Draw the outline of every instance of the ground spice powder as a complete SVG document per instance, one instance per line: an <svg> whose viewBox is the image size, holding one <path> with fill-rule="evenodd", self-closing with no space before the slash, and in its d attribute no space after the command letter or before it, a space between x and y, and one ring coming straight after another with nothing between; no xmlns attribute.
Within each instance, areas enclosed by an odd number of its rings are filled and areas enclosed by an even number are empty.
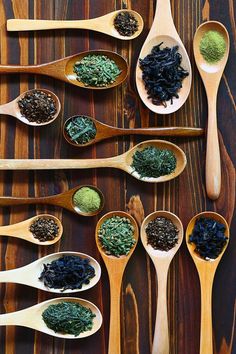
<svg viewBox="0 0 236 354"><path fill-rule="evenodd" d="M222 59L226 51L226 44L224 38L219 32L215 31L209 31L205 33L200 42L200 51L203 57L208 63L212 63L212 64L216 63Z"/></svg>

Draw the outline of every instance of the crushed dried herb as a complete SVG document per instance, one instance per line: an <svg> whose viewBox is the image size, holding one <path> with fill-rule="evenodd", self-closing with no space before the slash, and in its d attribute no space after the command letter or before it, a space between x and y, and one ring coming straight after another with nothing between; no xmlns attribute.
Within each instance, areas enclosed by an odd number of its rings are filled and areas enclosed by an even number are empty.
<svg viewBox="0 0 236 354"><path fill-rule="evenodd" d="M42 242L53 240L58 236L59 232L59 227L57 223L54 219L47 217L39 217L30 225L29 230L35 238Z"/></svg>
<svg viewBox="0 0 236 354"><path fill-rule="evenodd" d="M146 228L147 240L147 244L150 244L154 249L163 251L167 251L171 249L177 244L178 240L178 234L179 232L177 228L171 220L167 218L163 217L158 217L153 220L149 222Z"/></svg>
<svg viewBox="0 0 236 354"><path fill-rule="evenodd" d="M86 116L80 115L81 116L72 117L72 118L68 120L67 124L65 126L65 130L68 136L71 140L74 143L82 145L87 143L94 139L96 135L96 127L94 123L90 118Z"/></svg>
<svg viewBox="0 0 236 354"><path fill-rule="evenodd" d="M114 26L120 35L129 37L133 35L138 29L138 22L134 15L128 11L122 11L118 13L114 20Z"/></svg>

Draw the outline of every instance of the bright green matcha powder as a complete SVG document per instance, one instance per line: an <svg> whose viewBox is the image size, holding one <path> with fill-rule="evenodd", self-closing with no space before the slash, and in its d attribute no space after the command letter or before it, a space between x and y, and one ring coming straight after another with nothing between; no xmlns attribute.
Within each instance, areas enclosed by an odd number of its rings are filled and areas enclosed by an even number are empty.
<svg viewBox="0 0 236 354"><path fill-rule="evenodd" d="M97 191L92 188L88 187L82 187L74 194L73 199L74 204L78 207L81 212L88 213L95 212L99 209L101 204L101 200L100 196Z"/></svg>
<svg viewBox="0 0 236 354"><path fill-rule="evenodd" d="M200 42L200 51L202 55L207 62L212 64L216 63L222 59L226 51L226 43L223 36L218 32L216 31L209 31L205 33Z"/></svg>

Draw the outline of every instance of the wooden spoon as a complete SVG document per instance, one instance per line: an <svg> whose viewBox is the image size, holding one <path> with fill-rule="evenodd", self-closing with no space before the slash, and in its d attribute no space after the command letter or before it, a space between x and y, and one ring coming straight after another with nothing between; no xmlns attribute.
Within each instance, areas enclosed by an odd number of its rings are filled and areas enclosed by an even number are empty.
<svg viewBox="0 0 236 354"><path fill-rule="evenodd" d="M7 31L21 31L61 29L85 29L99 32L104 33L113 37L124 40L131 40L139 36L143 29L143 20L140 14L132 10L128 9L129 10L120 10L114 11L103 16L87 20L66 21L64 20L40 20L18 19L9 19L7 22ZM120 35L118 31L114 28L114 18L121 12L129 12L135 17L138 22L138 29L133 35L129 37Z"/></svg>
<svg viewBox="0 0 236 354"><path fill-rule="evenodd" d="M187 52L176 30L171 13L171 7L170 0L157 0L155 15L152 26L141 50L137 64L136 71L136 84L140 97L145 105L152 111L159 114L169 114L175 112L184 104L188 97L190 92L192 79L192 73L191 64ZM169 101L167 102L167 107L160 105L154 105L149 98L142 79L142 72L139 66L139 59L144 59L147 55L151 53L152 48L163 42L163 47L169 47L178 46L179 48L178 52L182 55L182 61L181 66L190 73L182 82L183 86L180 90L178 99L173 99L173 104Z"/></svg>
<svg viewBox="0 0 236 354"><path fill-rule="evenodd" d="M0 74L13 73L29 73L46 75L83 88L90 89L101 90L111 88L121 84L126 78L128 73L128 66L126 61L123 57L116 53L111 51L99 50L92 50L83 52L54 61L45 64L33 65L29 66L17 65L0 65ZM90 86L85 86L82 82L78 81L73 69L74 65L77 61L81 61L86 55L104 55L113 60L114 60L117 65L121 71L120 75L116 78L115 82L109 85L104 87Z"/></svg>
<svg viewBox="0 0 236 354"><path fill-rule="evenodd" d="M12 101L2 105L0 105L0 114L9 115L14 117L26 124L32 126L43 126L51 123L57 118L59 114L61 109L61 105L58 97L52 92L46 89L42 89L40 88L36 89L28 90L20 95L15 99ZM31 122L21 114L20 109L18 103L19 100L23 98L26 94L35 92L36 91L41 91L52 96L56 106L56 112L52 119L49 121L41 123L33 122Z"/></svg>
<svg viewBox="0 0 236 354"><path fill-rule="evenodd" d="M96 215L103 209L104 205L104 195L97 187L88 185L81 185L62 193L55 195L44 197L29 197L25 198L21 197L16 197L4 196L0 197L0 206L5 206L39 204L47 204L52 205L59 206L68 210L76 213L83 216L92 216ZM94 212L90 212L86 213L81 211L74 203L73 198L75 193L82 187L88 187L93 189L100 195L101 201L100 208Z"/></svg>
<svg viewBox="0 0 236 354"><path fill-rule="evenodd" d="M229 231L229 227L227 221L220 215L214 212L202 212L193 217L189 223L187 227L186 234L186 241L188 249L197 269L200 281L201 291L201 325L200 348L200 354L213 354L212 333L212 294L213 282L216 270L221 259L226 249L228 242L218 257L209 261L203 259L194 251L195 245L189 242L189 238L192 233L195 223L198 218L203 217L210 218L216 220L224 225L226 229L225 234L228 238L230 236Z"/></svg>
<svg viewBox="0 0 236 354"><path fill-rule="evenodd" d="M207 140L206 163L206 189L208 197L214 200L219 197L221 188L221 166L217 124L217 97L219 85L228 59L230 43L228 31L221 23L214 21L208 21L199 26L195 34L193 44L195 60L206 91L208 103L208 119ZM222 60L214 64L207 63L200 52L200 42L204 34L210 30L219 32L224 38L226 45L226 51Z"/></svg>
<svg viewBox="0 0 236 354"><path fill-rule="evenodd" d="M78 144L74 142L69 136L66 130L66 126L68 125L70 121L79 116L72 116L65 121L63 129L63 135L67 142L74 146L79 147L83 147L91 145L103 140L113 137L117 136L132 135L148 135L156 136L154 135L163 136L199 136L204 134L204 130L200 128L178 127L164 127L158 128L154 127L146 128L139 128L131 129L117 128L103 123L91 117L86 117L93 121L96 128L96 137L85 144Z"/></svg>
<svg viewBox="0 0 236 354"><path fill-rule="evenodd" d="M4 226L0 226L0 237L3 236L8 236L23 239L29 242L39 245L48 246L46 245L51 245L57 242L58 242L62 235L63 231L63 227L61 222L58 218L53 215L47 214L40 214L38 215L33 217L25 220L21 222L9 225ZM52 219L56 222L59 228L58 234L53 240L45 241L40 241L36 238L32 234L29 229L32 223L36 220L41 217L43 218L47 218Z"/></svg>
<svg viewBox="0 0 236 354"><path fill-rule="evenodd" d="M38 159L24 160L10 159L0 160L0 170L25 170L68 169L78 169L93 168L110 167L120 169L128 173L139 180L154 183L165 182L175 178L183 172L187 162L185 154L177 145L163 140L147 140L149 141L141 142L126 152L124 154L109 158L95 159L53 159ZM142 177L131 167L133 160L133 156L136 151L141 150L150 146L154 146L160 149L167 149L172 151L175 155L177 162L176 169L170 174L156 178ZM0 196L0 204L3 199ZM63 202L59 204L63 207ZM26 199L30 201L30 198Z"/></svg>
<svg viewBox="0 0 236 354"><path fill-rule="evenodd" d="M115 211L105 214L98 222L96 228L96 232L95 236L98 249L101 255L106 266L109 278L110 288L110 316L109 339L108 354L121 354L120 339L120 300L122 280L125 269L128 262L135 249L137 242L130 251L127 256L116 257L111 255L107 255L103 249L99 240L98 236L98 232L101 226L105 220L114 216L126 217L131 221L134 228L134 237L138 242L139 233L137 224L134 218L129 214L125 212L121 211Z"/></svg>
<svg viewBox="0 0 236 354"><path fill-rule="evenodd" d="M71 297L61 297L42 302L38 304L19 311L14 312L0 315L0 326L6 326L10 325L27 327L50 335L56 337L66 339L78 339L87 337L92 335L98 331L102 324L102 317L101 313L97 307L92 303L84 299ZM73 335L56 332L47 327L46 323L43 321L42 314L48 307L50 305L54 305L66 301L78 303L85 307L89 308L97 316L93 318L93 326L91 330L82 333L76 337Z"/></svg>
<svg viewBox="0 0 236 354"><path fill-rule="evenodd" d="M143 222L141 226L141 240L146 251L149 255L153 262L156 272L157 276L158 288L158 294L155 329L152 350L152 354L169 354L169 329L168 325L167 302L167 282L169 267L171 262L181 245L183 240L183 227L182 223L178 217L174 214L170 212L166 211L156 211L146 217ZM157 218L158 217L164 217L171 220L176 227L179 231L178 236L178 242L173 248L168 251L155 250L150 244L147 244L147 239L146 228L149 222Z"/></svg>
<svg viewBox="0 0 236 354"><path fill-rule="evenodd" d="M51 254L41 258L25 266L16 269L4 271L0 271L0 283L10 283L8 282L27 285L42 290L54 293L71 293L84 291L89 289L96 285L100 278L101 274L101 269L99 263L92 257L86 254L77 252L66 252L65 251ZM83 284L82 289L65 289L67 290L60 289L50 288L44 285L43 281L39 280L39 278L44 268L44 264L48 264L57 259L58 259L64 256L75 256L79 257L83 259L89 259L90 263L89 263L95 270L95 276L90 280L89 284Z"/></svg>

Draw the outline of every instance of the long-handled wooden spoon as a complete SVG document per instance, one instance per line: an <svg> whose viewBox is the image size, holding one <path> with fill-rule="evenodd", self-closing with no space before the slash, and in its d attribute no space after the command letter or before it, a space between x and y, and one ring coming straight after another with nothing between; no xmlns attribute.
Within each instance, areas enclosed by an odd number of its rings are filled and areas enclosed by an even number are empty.
<svg viewBox="0 0 236 354"><path fill-rule="evenodd" d="M39 245L47 246L55 243L58 242L62 235L63 231L62 223L61 222L58 218L53 215L47 214L40 214L38 215L33 217L25 220L21 222L9 225L4 226L0 226L0 237L3 236L8 236L23 239L29 242ZM39 218L46 218L53 219L57 224L59 228L58 233L58 234L53 240L45 241L39 241L39 239L35 238L33 235L30 231L30 227L33 222ZM3 204L5 205L3 201Z"/></svg>
<svg viewBox="0 0 236 354"><path fill-rule="evenodd" d="M98 222L96 228L96 232L95 236L98 249L101 255L106 266L109 278L110 286L110 318L109 337L109 341L108 354L121 354L120 339L120 301L122 280L125 269L128 262L136 247L139 235L138 226L134 218L129 214L125 212L121 211L115 211L105 214ZM134 228L134 238L136 239L136 243L130 251L128 255L119 257L119 258L111 255L107 255L102 247L98 237L98 232L101 226L106 219L113 217L114 216L127 217L131 221Z"/></svg>
<svg viewBox="0 0 236 354"><path fill-rule="evenodd" d="M85 29L100 32L119 39L126 40L131 40L139 36L143 29L143 20L140 14L130 9L118 10L99 17L87 20L80 20L68 21L62 20L41 20L19 19L9 19L7 22L7 31L24 31L58 29ZM121 36L114 26L114 18L121 12L128 12L133 15L138 22L138 30L131 36Z"/></svg>
<svg viewBox="0 0 236 354"><path fill-rule="evenodd" d="M126 152L124 154L109 158L97 159L53 159L46 160L44 159L21 160L11 159L0 160L0 170L29 170L74 169L98 168L105 167L110 167L120 169L128 173L139 180L154 183L165 182L177 177L177 176L181 174L185 167L187 162L185 154L178 146L169 142L161 140L147 140L149 141L141 142ZM176 169L170 175L161 176L157 178L141 177L131 166L133 160L133 156L136 151L140 151L149 146L153 146L160 149L167 149L173 152L176 158ZM59 205L63 207L63 202L61 201ZM0 196L0 202L3 200Z"/></svg>
<svg viewBox="0 0 236 354"><path fill-rule="evenodd" d="M111 51L101 50L89 50L91 51L86 51L54 61L48 63L36 65L27 66L19 65L0 65L0 74L3 73L5 74L10 73L29 73L46 75L80 87L90 89L101 90L111 88L116 86L122 83L126 79L128 72L128 66L126 61L123 57L116 53ZM109 85L104 87L90 86L86 86L81 82L77 80L77 77L74 71L74 64L77 62L82 60L86 55L104 55L113 60L114 60L117 65L121 71L120 75L116 79L113 83Z"/></svg>
<svg viewBox="0 0 236 354"><path fill-rule="evenodd" d="M92 303L84 299L72 297L62 297L45 301L38 304L19 311L14 312L0 315L0 326L6 326L10 325L27 327L47 334L56 337L66 339L78 339L87 337L94 334L98 331L102 324L102 317L101 313L97 307ZM93 318L93 326L91 330L86 331L82 333L76 337L70 334L65 334L57 332L47 327L46 323L43 321L42 314L50 305L54 305L65 301L77 303L89 309L97 316Z"/></svg>
<svg viewBox="0 0 236 354"><path fill-rule="evenodd" d="M192 79L192 73L191 64L187 52L176 30L172 17L170 0L157 0L155 15L152 26L141 50L137 64L136 71L136 84L140 97L145 105L152 111L159 114L169 114L175 112L184 104L188 97L190 92ZM173 100L173 104L169 101L166 108L162 105L154 105L149 98L142 79L142 72L139 66L139 59L144 59L147 55L151 53L152 48L163 42L163 47L168 47L179 46L179 52L182 56L182 61L181 66L190 73L183 81L183 86L179 92L179 98Z"/></svg>
<svg viewBox="0 0 236 354"><path fill-rule="evenodd" d="M65 121L63 131L64 137L67 141L69 143L74 146L79 147L83 147L91 145L103 140L113 137L117 136L132 135L144 135L151 136L149 135L156 136L154 135L161 136L199 136L204 134L204 130L202 128L182 127L161 127L139 128L131 129L117 128L103 123L91 117L87 117L93 122L96 129L96 134L95 138L84 144L78 144L72 141L66 130L67 125L76 118L78 119L79 116L72 116Z"/></svg>
<svg viewBox="0 0 236 354"><path fill-rule="evenodd" d="M28 197L26 198L20 197L0 196L0 206L10 206L21 205L42 204L47 204L52 205L59 206L68 210L84 216L92 216L96 215L103 209L104 205L104 195L97 187L88 185L81 185L62 193L55 195L44 197ZM79 208L74 202L73 198L76 192L82 187L86 187L93 188L100 196L101 201L100 208L94 212L90 212L86 213L80 210Z"/></svg>
<svg viewBox="0 0 236 354"><path fill-rule="evenodd" d="M190 221L187 227L186 234L186 241L188 249L197 269L200 281L201 293L201 324L200 347L200 354L213 354L212 333L212 291L214 278L216 270L221 259L226 249L228 241L222 252L216 259L212 259L208 261L200 257L195 251L195 245L189 242L189 238L192 233L196 220L201 217L213 219L223 224L226 227L225 234L228 238L230 236L229 231L229 227L227 221L220 215L216 213L212 212L202 212L193 217Z"/></svg>
<svg viewBox="0 0 236 354"><path fill-rule="evenodd" d="M228 59L230 43L228 31L221 23L214 21L208 21L199 26L195 34L193 44L195 60L200 74L205 87L208 103L208 119L207 140L206 163L206 189L208 197L214 200L219 197L221 188L221 166L217 124L217 97L219 85ZM209 31L216 31L222 35L226 44L226 51L222 60L214 64L207 63L200 52L200 42L205 33Z"/></svg>
<svg viewBox="0 0 236 354"><path fill-rule="evenodd" d="M168 324L167 303L167 280L169 267L172 260L182 243L183 239L183 227L182 223L178 217L174 214L170 212L166 211L156 211L145 218L142 224L141 229L141 240L146 251L149 255L152 260L156 270L158 286L158 294L155 329L152 350L152 354L169 354L169 328ZM147 243L147 239L146 228L149 222L157 218L158 217L164 217L172 221L179 231L178 236L178 242L173 248L168 251L155 250L151 245Z"/></svg>
<svg viewBox="0 0 236 354"><path fill-rule="evenodd" d="M9 282L13 283L22 284L37 288L46 291L54 293L71 293L84 291L89 289L96 285L100 278L101 274L101 269L99 263L92 257L86 254L77 252L68 252L64 251L51 254L41 258L25 266L12 270L0 271L0 283L9 283ZM83 284L82 289L65 289L67 290L60 289L50 288L46 286L42 280L38 280L44 268L44 264L48 264L57 259L58 259L64 256L74 256L79 257L83 259L89 259L89 263L95 270L95 277L91 278L89 284Z"/></svg>

